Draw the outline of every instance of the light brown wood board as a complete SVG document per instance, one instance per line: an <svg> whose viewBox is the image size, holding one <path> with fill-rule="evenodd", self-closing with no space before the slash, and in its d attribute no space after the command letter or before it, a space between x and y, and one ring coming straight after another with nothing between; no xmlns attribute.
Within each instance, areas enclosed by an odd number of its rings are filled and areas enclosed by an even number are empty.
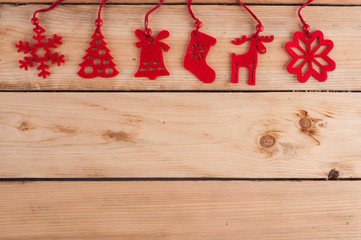
<svg viewBox="0 0 361 240"><path fill-rule="evenodd" d="M248 4L285 4L283 5L292 4L296 4L300 5L304 4L307 0L242 0L243 3ZM361 0L316 0L310 5L361 5ZM109 3L138 4L156 4L160 1L152 0L108 0ZM195 0L191 2L194 4L234 4L234 5L238 4L237 0ZM16 3L20 4L33 3L48 3L51 1L47 0L2 0L2 2L7 3ZM99 0L67 0L63 3L84 3L82 4L91 3L99 3ZM187 0L165 0L163 4L186 4Z"/></svg>
<svg viewBox="0 0 361 240"><path fill-rule="evenodd" d="M60 178L73 177L96 178L192 177L197 178L326 178L332 169L338 170L341 178L361 178L361 137L361 99L359 93L289 93L4 93L0 94L0 177L5 178L33 177L38 178Z"/></svg>
<svg viewBox="0 0 361 240"><path fill-rule="evenodd" d="M0 239L124 239L128 240L149 239L195 240L200 239L278 239L361 239L360 203L361 153L361 102L360 97L361 83L361 20L359 0L319 0L302 12L313 30L318 29L335 42L335 48L330 55L337 62L337 68L324 84L312 79L307 84L300 84L285 69L290 59L283 47L301 27L297 15L297 8L306 1L290 0L244 0L263 21L266 35L275 34L275 42L266 45L269 53L260 57L256 87L247 86L245 70L241 72L240 84L230 84L230 52L244 53L248 46L234 47L230 41L245 34L252 34L256 23L234 0L195 0L193 9L204 24L203 31L217 38L218 42L209 54L209 64L217 70L218 78L214 84L205 85L181 67L193 24L183 0L166 0L164 6L151 15L151 27L155 33L166 28L172 35L165 41L172 48L165 56L166 64L172 75L153 81L133 78L138 65L139 51L135 46L134 30L142 27L144 14L158 1L110 0L103 12L104 25L102 30L120 73L117 78L84 80L76 75L93 31L99 0L69 0L50 13L39 14L41 25L46 28L48 36L56 33L63 36L64 44L57 49L67 57L64 67L51 67L52 76L45 80L38 78L35 68L27 72L18 69L18 62L24 55L16 52L15 45L19 40L30 40L32 36L31 15L37 9L50 6L47 0L18 1L10 0L0 6L0 91L20 91L0 94ZM334 90L330 93L308 92L291 92L299 90ZM340 178L344 180L325 182L326 178ZM67 92L72 90L88 91L87 93ZM59 89L64 92L45 92ZM35 93L27 93L22 91L40 91ZM110 90L117 93L98 92ZM183 91L166 93L162 91Z"/></svg>
<svg viewBox="0 0 361 240"><path fill-rule="evenodd" d="M329 73L327 82L321 83L312 78L306 84L300 84L294 75L288 73L286 67L291 58L285 50L285 44L292 39L292 34L302 28L297 15L298 6L252 6L252 10L261 18L265 27L264 35L275 35L274 42L266 44L268 53L260 55L257 70L256 86L247 85L247 73L245 69L240 70L240 80L238 84L230 83L231 73L231 52L239 54L248 51L248 45L238 46L231 44L232 40L245 34L253 34L256 23L240 6L214 5L198 5L193 8L198 17L204 21L203 31L218 39L217 45L211 49L208 59L209 65L213 67L217 73L217 80L212 84L205 84L197 79L193 74L184 69L183 60L193 26L193 22L188 13L185 5L166 5L151 15L150 26L155 33L165 29L169 30L171 34L169 39L163 40L172 47L164 56L166 65L172 76L161 77L154 81L143 78L134 78L139 62L139 51L134 44L138 41L133 31L138 28L142 28L144 14L149 10L150 5L106 5L102 14L104 22L102 30L109 48L120 73L117 77L109 79L83 79L78 76L79 67L95 28L94 22L98 9L97 5L73 5L59 6L50 13L39 14L40 22L48 35L57 34L63 37L63 45L56 49L65 56L66 63L62 66L51 65L50 70L52 75L46 79L37 77L38 72L35 66L26 72L19 68L18 61L26 55L16 51L15 44L20 40L26 41L32 39L33 32L30 20L33 12L37 9L45 7L45 5L18 6L5 4L0 6L0 34L2 41L0 45L0 90L163 90L248 90L339 90L348 91L361 90L361 14L361 7L312 6L304 10L304 17L314 30L321 29L326 37L334 40L335 47L329 56L336 61L337 66L336 71Z"/></svg>
<svg viewBox="0 0 361 240"><path fill-rule="evenodd" d="M202 182L174 182L9 182L0 184L0 210L2 214L0 220L0 239L26 239L30 240L67 239L110 239L127 240L150 239L202 240L207 239L217 240L262 239L266 240L311 239L325 240L334 239L359 239L361 235L360 182L238 182L220 182L216 181Z"/></svg>

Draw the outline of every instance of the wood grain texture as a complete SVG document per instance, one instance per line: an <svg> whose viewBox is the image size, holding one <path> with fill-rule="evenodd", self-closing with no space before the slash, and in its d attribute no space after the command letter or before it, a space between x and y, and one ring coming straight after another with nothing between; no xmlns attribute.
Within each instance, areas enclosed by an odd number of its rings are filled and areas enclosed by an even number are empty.
<svg viewBox="0 0 361 240"><path fill-rule="evenodd" d="M342 178L361 177L361 136L361 98L359 93L103 93L0 93L0 178L43 177L84 177L95 178L118 177L212 177L266 178L327 178L330 169L336 169Z"/></svg>
<svg viewBox="0 0 361 240"><path fill-rule="evenodd" d="M217 240L262 239L268 240L305 239L361 239L361 233L360 182L196 182L46 182L0 183L0 202L0 239L13 239L43 240L52 239L112 239L127 240L150 239L202 240L207 239Z"/></svg>
<svg viewBox="0 0 361 240"><path fill-rule="evenodd" d="M165 42L171 46L171 50L164 55L167 68L171 73L171 77L161 77L155 81L133 78L139 63L139 49L135 47L136 38L133 30L142 27L144 14L149 10L150 5L106 5L103 13L104 25L102 30L120 74L116 78L106 79L98 78L89 80L78 77L77 72L95 27L93 23L99 7L95 5L74 5L60 6L50 14L40 14L41 26L46 27L48 36L55 33L63 36L64 44L57 49L65 55L66 63L63 67L51 66L52 75L45 80L37 77L37 70L33 68L27 72L18 68L18 62L25 55L16 51L15 44L20 40L30 40L33 33L30 21L32 13L44 5L17 6L4 4L0 6L0 36L2 40L0 47L0 90L175 90L331 90L361 90L361 7L331 7L315 6L305 9L304 15L313 30L321 29L327 38L334 40L335 47L330 56L337 62L337 69L329 75L328 80L323 84L311 78L307 84L301 84L296 80L296 76L288 73L286 67L291 59L284 48L285 44L292 39L292 34L301 28L296 12L299 6L252 6L252 10L263 20L266 35L275 34L275 42L267 44L268 53L260 57L257 72L257 86L247 86L246 71L242 68L239 84L230 83L231 69L231 52L241 54L248 50L248 46L233 46L230 41L244 34L250 34L254 32L255 21L239 6L231 6L197 5L192 8L204 24L204 32L217 38L218 42L209 55L209 64L217 71L217 80L212 84L208 85L201 82L193 75L183 68L183 60L193 25L185 5L166 5L151 16L151 27L155 33L164 29L170 30L171 36Z"/></svg>
<svg viewBox="0 0 361 240"><path fill-rule="evenodd" d="M305 1L297 0L242 0L243 3L248 4L297 4L301 5ZM361 5L361 0L316 0L314 4L322 4L326 5L330 4L335 5ZM193 4L201 3L216 4L239 4L234 0L193 0ZM135 4L148 3L152 3L156 4L158 2L154 0L109 0L108 3L131 3ZM2 0L2 2L9 3L47 3L50 1L46 0ZM98 0L67 0L66 3L98 3ZM186 3L186 0L165 0L165 4L169 3L184 4Z"/></svg>

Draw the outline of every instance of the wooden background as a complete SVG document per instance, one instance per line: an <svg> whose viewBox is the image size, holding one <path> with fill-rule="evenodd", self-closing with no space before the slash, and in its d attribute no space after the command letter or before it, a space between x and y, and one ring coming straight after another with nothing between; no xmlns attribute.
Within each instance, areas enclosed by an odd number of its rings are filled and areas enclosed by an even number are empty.
<svg viewBox="0 0 361 240"><path fill-rule="evenodd" d="M193 25L184 0L169 0L150 17L150 27L156 32L166 29L172 34L165 42L171 46L170 52L164 54L166 65L172 76L151 80L133 78L138 66L139 57L134 30L142 27L144 14L157 2L152 0L109 1L102 13L104 24L102 30L120 74L112 79L81 79L76 73L90 41L98 8L98 0L68 0L51 12L39 14L40 22L49 36L55 33L63 37L63 45L56 49L64 55L66 62L63 67L50 66L51 76L46 79L38 78L35 67L26 72L18 68L18 61L25 55L16 51L15 44L20 40L30 40L33 34L30 21L33 11L50 5L48 0L17 1L9 0L0 4L0 239L114 239L135 240L180 239L184 240L223 239L361 239L361 0L319 0L304 10L303 14L313 31L319 29L336 44L330 55L336 62L337 68L324 84L312 79L303 85L285 70L290 58L283 47L301 27L296 12L303 0L244 0L263 22L265 28L264 35L275 34L275 41L266 45L268 52L259 59L256 87L246 85L246 72L242 70L239 84L230 84L230 53L247 51L247 46L233 46L230 41L244 34L253 34L255 22L235 0L196 0L192 9L205 25L202 31L218 39L217 45L211 49L208 62L218 72L214 84L205 85L181 66Z"/></svg>

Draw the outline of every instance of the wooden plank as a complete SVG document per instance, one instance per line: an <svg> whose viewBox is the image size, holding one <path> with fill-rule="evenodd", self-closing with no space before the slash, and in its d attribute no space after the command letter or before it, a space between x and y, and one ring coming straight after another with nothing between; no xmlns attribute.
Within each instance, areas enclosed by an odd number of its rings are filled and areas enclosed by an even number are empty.
<svg viewBox="0 0 361 240"><path fill-rule="evenodd" d="M242 0L243 3L248 4L302 4L303 2L299 0ZM330 4L335 5L361 5L361 0L341 0L343 1L335 0L316 0L314 4L318 4L318 5L322 4L326 5ZM192 0L193 4L201 3L214 4L239 4L234 0ZM108 0L108 3L129 3L133 4L146 3L152 3L156 4L158 2L154 0ZM2 2L7 3L49 3L49 0L6 0L8 1L3 0ZM66 3L74 3L72 2L81 3L93 3L100 2L97 0L67 0ZM185 4L187 0L166 0L164 4L170 3Z"/></svg>
<svg viewBox="0 0 361 240"><path fill-rule="evenodd" d="M267 178L326 178L332 169L339 171L342 178L361 177L361 136L361 98L359 93L148 93L0 93L0 178L43 177L87 177L91 178L108 177L210 177Z"/></svg>
<svg viewBox="0 0 361 240"><path fill-rule="evenodd" d="M99 7L92 5L74 5L60 6L50 14L41 14L40 19L42 26L46 28L49 35L56 33L63 36L64 43L58 50L67 57L63 67L51 66L52 75L45 80L37 77L37 70L33 68L27 72L19 69L18 62L24 55L17 52L14 46L20 39L29 40L32 35L31 15L37 9L44 7L43 5L17 6L4 4L0 6L0 34L2 41L0 48L0 90L7 90L139 90L299 90L361 90L361 49L358 45L361 40L361 32L354 29L361 21L361 7L311 7L304 11L304 15L313 29L322 29L326 37L334 40L335 48L330 55L337 62L337 70L329 74L327 82L321 83L312 78L307 84L300 84L295 77L287 72L286 67L291 58L284 49L285 44L292 39L292 34L301 28L296 12L299 6L252 6L252 10L263 20L265 27L264 35L275 34L275 42L267 44L268 54L260 56L257 72L257 86L246 85L246 71L242 68L240 84L230 83L231 69L230 56L232 52L241 53L247 51L248 46L235 46L230 43L235 37L253 33L255 22L241 7L227 6L198 5L193 7L198 17L204 21L204 32L217 38L218 42L209 55L209 64L217 71L217 80L212 84L204 84L182 66L183 60L193 23L184 5L166 5L151 16L151 27L155 33L166 28L171 32L171 37L164 41L171 46L171 50L164 55L167 67L172 75L168 77L162 77L154 81L133 78L138 66L139 52L135 45L136 39L134 30L142 27L144 14L149 10L149 5L106 5L104 11L104 25L102 30L120 72L117 77L109 79L82 79L76 75L94 29L94 20Z"/></svg>
<svg viewBox="0 0 361 240"><path fill-rule="evenodd" d="M360 239L361 235L360 182L212 182L195 182L38 182L8 183L4 182L0 184L0 211L2 216L0 220L0 239L112 239L127 240L150 239L180 239L184 240L225 239L233 240L248 239L282 240L289 239Z"/></svg>

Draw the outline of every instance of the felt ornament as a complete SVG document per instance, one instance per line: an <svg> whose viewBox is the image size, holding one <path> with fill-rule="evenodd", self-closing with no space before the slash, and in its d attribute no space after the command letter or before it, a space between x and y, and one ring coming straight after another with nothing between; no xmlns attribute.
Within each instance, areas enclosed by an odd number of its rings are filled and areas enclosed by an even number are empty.
<svg viewBox="0 0 361 240"><path fill-rule="evenodd" d="M188 0L187 5L188 11L191 16L195 21L195 27L196 29L192 31L191 35L191 39L188 46L185 57L184 62L184 67L189 71L195 75L198 79L205 83L211 83L215 81L216 75L215 71L206 63L206 58L211 47L216 44L216 39L206 34L200 32L199 30L202 26L202 22L197 18L196 18L191 9L192 0Z"/></svg>
<svg viewBox="0 0 361 240"><path fill-rule="evenodd" d="M159 4L148 12L145 17L145 30L137 29L135 32L135 34L140 41L136 43L137 48L141 48L140 53L140 62L138 70L135 75L135 77L147 77L151 80L155 80L158 76L166 76L170 75L165 66L163 58L163 50L167 51L171 48L162 41L160 41L169 37L169 32L165 30L159 32L156 38L152 37L152 30L148 27L149 23L148 19L150 14L161 6L164 0L160 0Z"/></svg>
<svg viewBox="0 0 361 240"><path fill-rule="evenodd" d="M49 60L51 64L57 64L59 67L64 61L64 55L61 55L57 52L52 52L52 48L53 49L57 48L57 45L62 45L62 37L54 34L52 38L46 39L45 33L45 29L39 25L39 20L36 16L37 13L42 12L46 12L51 10L65 0L58 0L52 4L49 8L35 11L31 20L31 23L36 26L33 30L35 34L32 38L37 41L33 45L28 41L24 43L21 39L18 44L15 45L19 52L29 53L29 56L25 56L24 59L19 61L21 70L23 67L26 72L29 68L34 66L34 63L38 63L37 71L38 70L40 71L38 75L40 77L46 78L51 73L48 71L49 67Z"/></svg>
<svg viewBox="0 0 361 240"><path fill-rule="evenodd" d="M297 74L297 78L299 82L304 83L308 81L311 76L321 82L327 81L327 72L335 70L336 64L328 55L334 46L333 42L330 40L325 40L322 32L318 30L312 33L310 31L310 26L306 23L301 14L301 10L314 1L312 0L308 0L298 11L298 15L303 25L303 32L299 31L295 32L293 37L293 41L287 43L285 49L291 55L292 59L287 68L288 72L292 74Z"/></svg>
<svg viewBox="0 0 361 240"><path fill-rule="evenodd" d="M163 50L167 52L171 48L162 41L160 41L169 37L169 32L165 30L159 32L156 38L152 37L152 30L148 27L149 23L149 15L161 6L164 0L160 0L159 4L152 9L145 15L144 24L144 31L138 28L135 32L135 34L140 41L136 43L137 48L140 48L140 61L138 70L135 75L135 77L146 77L151 80L155 80L158 76L169 76L169 73L165 66L163 58Z"/></svg>
<svg viewBox="0 0 361 240"><path fill-rule="evenodd" d="M110 50L106 47L106 43L100 29L103 24L101 17L101 11L103 7L107 0L102 0L99 9L98 13L98 17L95 21L96 28L94 33L92 36L92 41L89 43L90 47L86 50L86 54L83 58L84 61L79 65L81 68L78 73L79 76L83 78L93 78L97 77L110 78L116 76L119 72L115 69L116 64L112 61L113 57L110 54Z"/></svg>
<svg viewBox="0 0 361 240"><path fill-rule="evenodd" d="M256 85L256 72L258 61L258 53L262 54L266 54L266 48L264 42L268 43L274 41L274 35L263 37L265 36L259 36L259 33L263 31L264 28L261 22L253 12L239 0L238 1L249 13L258 23L256 27L256 32L250 37L246 37L244 34L242 38L238 38L231 42L236 45L240 45L244 43L249 41L250 43L249 51L242 55L237 55L233 52L231 56L232 58L232 66L231 83L239 83L239 68L244 67L248 69L249 76L248 81L248 85Z"/></svg>

